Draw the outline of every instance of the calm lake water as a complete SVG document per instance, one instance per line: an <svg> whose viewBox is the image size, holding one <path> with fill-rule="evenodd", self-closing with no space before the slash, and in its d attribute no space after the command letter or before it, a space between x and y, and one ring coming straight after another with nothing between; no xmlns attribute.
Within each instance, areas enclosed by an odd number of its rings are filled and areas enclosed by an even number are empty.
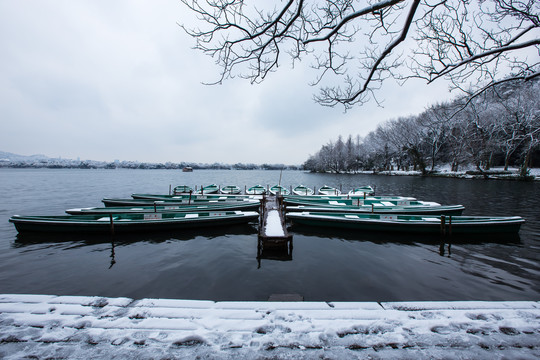
<svg viewBox="0 0 540 360"><path fill-rule="evenodd" d="M298 171L283 171L281 183L287 186L301 184L312 187L327 184L348 190L357 185L374 185L378 195L400 195L447 204L463 204L467 215L520 215L527 220L517 237L474 243L440 244L439 237L388 235L313 229L292 229L294 245L291 257L283 253L267 254L257 260L257 224L169 233L110 236L18 236L14 226L7 221L11 215L62 215L66 208L100 206L103 197L130 197L131 193L168 193L169 185L234 184L241 186L258 184L273 185L279 181L280 171L249 171L203 170L187 173L171 170L100 170L32 169L0 169L0 293L18 293L146 298L169 298L223 300L267 300L271 294L301 294L306 301L378 301L447 300L540 300L540 183L392 176L311 174Z"/></svg>

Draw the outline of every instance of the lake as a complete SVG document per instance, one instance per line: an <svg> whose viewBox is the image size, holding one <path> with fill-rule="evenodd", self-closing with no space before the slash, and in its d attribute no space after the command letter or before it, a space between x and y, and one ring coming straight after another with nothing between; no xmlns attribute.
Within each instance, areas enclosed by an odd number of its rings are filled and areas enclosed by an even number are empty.
<svg viewBox="0 0 540 360"><path fill-rule="evenodd" d="M293 171L196 170L190 173L173 170L0 169L0 293L19 293L65 295L88 295L114 297L265 301L273 294L300 294L307 301L401 301L444 300L540 300L540 183L508 181L432 178L397 176L315 174ZM7 221L11 215L62 215L67 208L101 206L103 197L129 198L132 193L169 193L169 186L182 185L235 184L241 187L259 184L272 186L280 180L282 185L290 187L301 183L312 188L326 184L347 190L362 185L375 185L376 195L400 195L447 204L462 204L466 209L463 215L518 215L527 219L518 236L470 243L457 242L441 244L439 237L375 233L354 233L324 229L292 229L294 247L291 254L281 252L266 254L257 258L257 224L174 232L123 235L119 236L51 235L18 236L14 226Z"/></svg>

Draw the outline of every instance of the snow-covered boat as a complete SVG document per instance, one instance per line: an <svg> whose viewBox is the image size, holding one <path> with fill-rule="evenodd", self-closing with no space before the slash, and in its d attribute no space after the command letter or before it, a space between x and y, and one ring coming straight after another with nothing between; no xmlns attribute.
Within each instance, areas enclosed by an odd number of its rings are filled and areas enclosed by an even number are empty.
<svg viewBox="0 0 540 360"><path fill-rule="evenodd" d="M323 195L340 195L341 193L342 192L338 189L327 185L325 185L318 189L318 194Z"/></svg>
<svg viewBox="0 0 540 360"><path fill-rule="evenodd" d="M312 212L287 212L286 217L295 224L314 226L332 227L366 231L384 231L405 233L409 232L414 233L453 234L480 234L503 233L517 233L525 220L519 216L507 217L465 216L446 216L371 214L330 213Z"/></svg>
<svg viewBox="0 0 540 360"><path fill-rule="evenodd" d="M80 215L120 213L142 213L165 212L191 212L214 211L231 211L240 210L244 211L251 210L256 211L260 206L260 201L240 201L235 203L229 202L213 203L181 204L174 205L161 202L154 202L154 206L131 206L107 207L103 208L95 207L69 209L65 212L71 215Z"/></svg>
<svg viewBox="0 0 540 360"><path fill-rule="evenodd" d="M310 188L303 185L299 185L292 189L293 194L300 196L310 196L314 194L314 190Z"/></svg>
<svg viewBox="0 0 540 360"><path fill-rule="evenodd" d="M259 215L257 212L229 211L206 211L208 212L170 213L129 213L86 215L48 216L24 216L14 215L9 219L15 226L19 233L26 232L100 233L115 233L149 231L176 230L180 229L246 223L257 219Z"/></svg>
<svg viewBox="0 0 540 360"><path fill-rule="evenodd" d="M175 187L174 186L173 193L175 195L184 194L188 194L193 192L193 188L187 185L180 185Z"/></svg>
<svg viewBox="0 0 540 360"><path fill-rule="evenodd" d="M384 214L405 214L448 215L461 215L465 206L459 205L420 206L416 205L408 206L385 206L381 204L354 206L326 207L314 205L301 205L291 206L287 205L286 209L290 212L314 212L337 213L355 213L365 214L369 213Z"/></svg>
<svg viewBox="0 0 540 360"><path fill-rule="evenodd" d="M276 195L287 195L290 193L288 189L280 185L273 185L269 190L271 194Z"/></svg>
<svg viewBox="0 0 540 360"><path fill-rule="evenodd" d="M210 205L214 204L235 203L255 202L259 204L260 199L245 197L224 196L204 199L200 195L189 198L189 197L162 198L138 199L122 199L104 198L102 201L106 207L129 206L154 206L154 204L161 205L194 205L198 204L203 205L205 204Z"/></svg>
<svg viewBox="0 0 540 360"><path fill-rule="evenodd" d="M219 186L215 184L209 184L211 185L203 186L197 191L195 192L202 194L215 194L219 192Z"/></svg>
<svg viewBox="0 0 540 360"><path fill-rule="evenodd" d="M241 191L239 187L235 185L226 185L221 188L220 191L223 194L231 195L235 195L240 194Z"/></svg>
<svg viewBox="0 0 540 360"><path fill-rule="evenodd" d="M367 186L363 186L355 188L349 191L349 196L353 197L358 196L362 196L371 195L375 193L374 188L368 185Z"/></svg>
<svg viewBox="0 0 540 360"><path fill-rule="evenodd" d="M237 195L219 194L202 194L198 193L173 195L159 194L145 194L135 193L130 196L134 199L139 199L160 200L167 201L185 199L211 200L220 199L240 199L251 198L247 195L243 195L235 194Z"/></svg>
<svg viewBox="0 0 540 360"><path fill-rule="evenodd" d="M393 207L391 206L440 206L440 204L435 202L424 201L387 197L370 197L365 199L361 198L346 198L330 199L323 197L303 197L285 196L284 203L292 205L307 205L325 207L346 207L344 206L358 207L368 205Z"/></svg>
<svg viewBox="0 0 540 360"><path fill-rule="evenodd" d="M251 195L262 195L266 193L266 188L263 186L258 184L256 185L251 187L246 190L246 194Z"/></svg>
<svg viewBox="0 0 540 360"><path fill-rule="evenodd" d="M307 195L309 196L301 195L288 195L284 197L295 200L305 200L310 201L319 199L330 200L334 200L338 201L344 199L353 199L358 202L358 196L351 196L347 194L342 194L340 195ZM411 197L398 196L394 196L388 195L390 196L366 196L365 200L375 200L384 201L388 200L399 201L413 201L418 199Z"/></svg>

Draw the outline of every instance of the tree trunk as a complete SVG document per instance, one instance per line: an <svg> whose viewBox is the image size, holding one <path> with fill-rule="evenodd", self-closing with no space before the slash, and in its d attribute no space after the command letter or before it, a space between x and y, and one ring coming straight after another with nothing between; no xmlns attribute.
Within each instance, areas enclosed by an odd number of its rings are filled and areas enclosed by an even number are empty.
<svg viewBox="0 0 540 360"><path fill-rule="evenodd" d="M525 177L529 175L529 172L528 168L530 157L531 151L530 149L526 152L525 157L525 158L521 166L520 171L520 177Z"/></svg>

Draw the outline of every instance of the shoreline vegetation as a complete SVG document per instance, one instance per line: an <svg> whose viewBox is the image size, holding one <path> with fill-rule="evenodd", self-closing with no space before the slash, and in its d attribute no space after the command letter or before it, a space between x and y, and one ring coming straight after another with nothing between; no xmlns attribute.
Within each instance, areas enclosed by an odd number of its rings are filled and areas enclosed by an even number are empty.
<svg viewBox="0 0 540 360"><path fill-rule="evenodd" d="M395 171L391 170L379 171L361 171L356 173L376 175L397 176L412 176L435 177L457 178L464 179L504 180L529 181L540 181L540 168L530 168L527 176L521 176L519 168L506 170L502 169L496 169L480 171L478 170L450 171L446 169L441 169L423 173L420 171Z"/></svg>

